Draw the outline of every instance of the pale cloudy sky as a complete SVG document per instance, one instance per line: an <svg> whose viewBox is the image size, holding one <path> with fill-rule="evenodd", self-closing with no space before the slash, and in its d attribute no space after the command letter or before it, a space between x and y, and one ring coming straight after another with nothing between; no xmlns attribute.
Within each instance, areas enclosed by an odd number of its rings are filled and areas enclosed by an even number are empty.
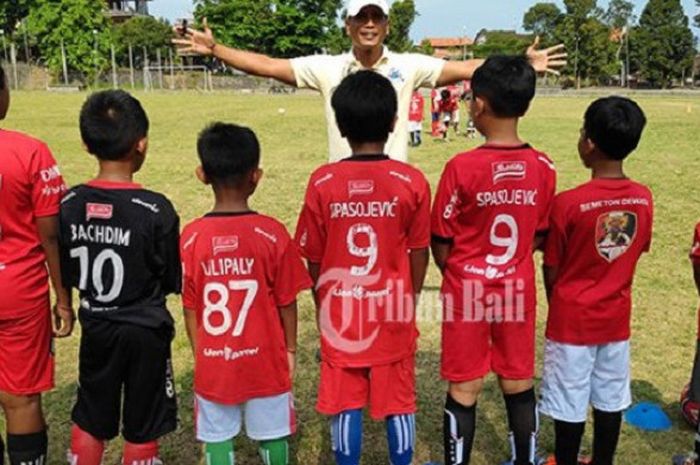
<svg viewBox="0 0 700 465"><path fill-rule="evenodd" d="M487 1L471 0L415 0L420 15L414 24L412 35L416 41L428 36L459 36L466 35L473 37L481 28L496 29L520 29L525 11L538 0L491 0ZM154 0L150 6L152 14L173 20L185 16L192 16L192 0ZM691 17L698 13L694 0L682 0L686 13ZM647 0L632 0L637 6L635 14L639 15ZM607 6L608 0L599 0L599 5L603 7ZM700 30L694 28L694 33L700 36ZM555 0L557 4L562 4L562 0Z"/></svg>

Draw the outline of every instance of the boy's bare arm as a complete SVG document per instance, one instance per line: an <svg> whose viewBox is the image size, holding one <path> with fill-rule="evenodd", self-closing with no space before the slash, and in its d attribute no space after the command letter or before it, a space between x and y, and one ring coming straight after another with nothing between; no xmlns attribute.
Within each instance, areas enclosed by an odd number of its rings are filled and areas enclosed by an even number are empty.
<svg viewBox="0 0 700 465"><path fill-rule="evenodd" d="M418 298L422 291L429 263L430 254L428 247L420 249L412 249L410 252L410 265L412 282L414 295Z"/></svg>
<svg viewBox="0 0 700 465"><path fill-rule="evenodd" d="M699 294L700 294L700 263L695 263L694 265L693 263L694 279L695 283Z"/></svg>
<svg viewBox="0 0 700 465"><path fill-rule="evenodd" d="M50 278L57 300L54 310L55 321L54 324L54 335L57 337L67 337L72 333L75 320L75 315L72 308L72 297L70 289L66 289L63 285L61 273L58 231L58 216L50 216L36 218L36 223L42 246L45 252Z"/></svg>
<svg viewBox="0 0 700 465"><path fill-rule="evenodd" d="M559 271L557 267L548 266L544 265L543 268L544 282L546 293L548 300L550 300L552 294L553 288L558 276Z"/></svg>
<svg viewBox="0 0 700 465"><path fill-rule="evenodd" d="M316 322L317 328L320 332L320 302L318 296L317 290L317 286L320 275L320 264L308 261L307 264L310 276L313 283L312 293L314 300L316 311Z"/></svg>
<svg viewBox="0 0 700 465"><path fill-rule="evenodd" d="M449 244L441 241L437 241L433 239L431 243L431 247L433 258L440 271L444 274L446 263L452 248L452 244Z"/></svg>
<svg viewBox="0 0 700 465"><path fill-rule="evenodd" d="M297 327L298 323L297 304L295 300L294 302L283 307L279 307L280 316L284 331L287 350L290 373L290 377L294 379L295 363L295 356L297 348Z"/></svg>
<svg viewBox="0 0 700 465"><path fill-rule="evenodd" d="M196 313L191 309L184 308L183 311L186 330L187 334L193 354L196 356L196 338L197 328Z"/></svg>

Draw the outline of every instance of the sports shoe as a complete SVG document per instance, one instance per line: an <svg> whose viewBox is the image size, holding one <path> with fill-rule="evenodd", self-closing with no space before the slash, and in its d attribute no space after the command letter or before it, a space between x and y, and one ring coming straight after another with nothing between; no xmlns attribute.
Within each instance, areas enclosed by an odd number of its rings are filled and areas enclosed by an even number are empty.
<svg viewBox="0 0 700 465"><path fill-rule="evenodd" d="M697 465L698 456L696 453L692 452L687 454L681 454L673 456L672 461L672 465Z"/></svg>

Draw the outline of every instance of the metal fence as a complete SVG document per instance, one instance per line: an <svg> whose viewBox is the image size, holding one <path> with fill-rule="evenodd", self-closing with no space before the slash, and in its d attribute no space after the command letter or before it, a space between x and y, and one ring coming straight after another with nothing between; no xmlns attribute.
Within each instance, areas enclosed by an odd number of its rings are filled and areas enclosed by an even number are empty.
<svg viewBox="0 0 700 465"><path fill-rule="evenodd" d="M0 60L8 77L8 83L12 89L21 90L73 91L89 88L120 88L128 90L160 91L195 90L206 92L217 90L245 90L254 92L287 93L294 92L292 88L267 79L253 77L238 72L219 63L197 57L179 57L174 49L150 50L129 47L119 56L113 47L106 67L95 71L94 77L88 77L69 68L64 55L62 69L52 74L41 60L32 59L30 51L21 49L13 43L5 46L4 54L0 54Z"/></svg>

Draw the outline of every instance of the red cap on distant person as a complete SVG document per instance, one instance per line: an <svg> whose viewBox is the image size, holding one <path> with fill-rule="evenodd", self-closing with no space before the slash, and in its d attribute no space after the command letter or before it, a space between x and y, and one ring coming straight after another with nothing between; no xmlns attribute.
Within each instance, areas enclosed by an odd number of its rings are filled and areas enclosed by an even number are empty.
<svg viewBox="0 0 700 465"><path fill-rule="evenodd" d="M384 14L388 17L390 9L386 0L350 0L348 6L347 10L347 14L349 17L353 17L359 14L362 9L368 6L375 6L381 9Z"/></svg>

